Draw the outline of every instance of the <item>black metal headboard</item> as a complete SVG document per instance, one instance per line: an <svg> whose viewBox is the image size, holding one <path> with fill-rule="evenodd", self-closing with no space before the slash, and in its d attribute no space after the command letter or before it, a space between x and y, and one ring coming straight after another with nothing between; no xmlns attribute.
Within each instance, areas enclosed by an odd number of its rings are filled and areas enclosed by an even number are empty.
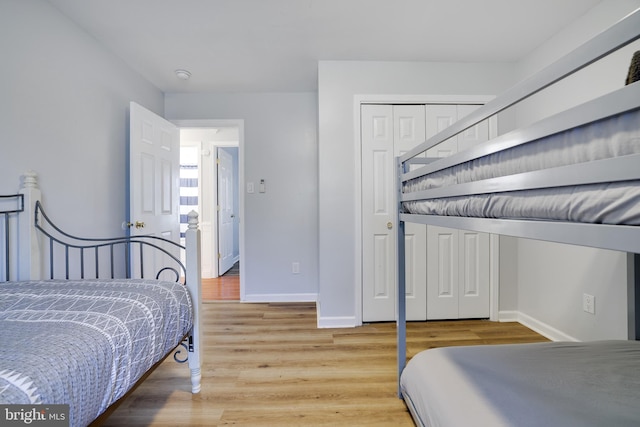
<svg viewBox="0 0 640 427"><path fill-rule="evenodd" d="M15 229L16 231L17 227L13 226L11 219L24 211L24 194L15 194L13 195L0 195L0 219L2 222L0 226L0 239L2 246L0 249L0 259L2 262L0 269L0 280L8 282L11 278L12 256L16 253L12 251L10 243L14 237L10 230Z"/></svg>
<svg viewBox="0 0 640 427"><path fill-rule="evenodd" d="M41 251L44 269L43 273L44 279L142 278L160 279L181 282L186 274L186 269L180 255L184 247L172 241L151 235L108 238L88 238L75 236L63 231L50 220L39 201L35 205L35 227L45 236L41 241ZM158 258L151 253L161 253L162 264L153 262Z"/></svg>

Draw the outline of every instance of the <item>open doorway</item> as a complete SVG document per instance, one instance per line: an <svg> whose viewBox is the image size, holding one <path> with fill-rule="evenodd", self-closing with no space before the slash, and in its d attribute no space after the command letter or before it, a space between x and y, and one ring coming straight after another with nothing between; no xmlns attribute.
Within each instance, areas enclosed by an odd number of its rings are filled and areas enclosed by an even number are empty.
<svg viewBox="0 0 640 427"><path fill-rule="evenodd" d="M202 263L203 299L242 299L243 292L242 274L243 232L240 220L243 212L242 185L242 121L197 120L173 122L180 128L181 159L180 194L181 216L181 234L186 228L186 214L193 209L198 212L202 239Z"/></svg>

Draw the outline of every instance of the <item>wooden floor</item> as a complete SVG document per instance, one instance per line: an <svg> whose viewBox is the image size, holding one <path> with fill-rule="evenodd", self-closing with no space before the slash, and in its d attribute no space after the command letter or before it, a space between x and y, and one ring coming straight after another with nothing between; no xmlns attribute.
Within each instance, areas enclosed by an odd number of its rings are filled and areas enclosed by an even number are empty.
<svg viewBox="0 0 640 427"><path fill-rule="evenodd" d="M225 274L216 278L202 279L202 297L203 301L240 301L240 288L239 263L235 263L233 267Z"/></svg>
<svg viewBox="0 0 640 427"><path fill-rule="evenodd" d="M162 363L136 391L131 394L103 424L107 426L348 426L414 426L403 402L396 397L395 323L381 323L346 329L316 329L316 305L307 303L293 304L255 304L232 302L203 303L204 356L202 388L201 394L191 395L188 366L175 363L171 358ZM426 348L453 345L530 342L546 340L520 324L483 321L443 321L408 323L408 352L410 356Z"/></svg>
<svg viewBox="0 0 640 427"><path fill-rule="evenodd" d="M239 282L239 276L219 276L221 277L210 279L202 279L202 297L203 301L240 301Z"/></svg>

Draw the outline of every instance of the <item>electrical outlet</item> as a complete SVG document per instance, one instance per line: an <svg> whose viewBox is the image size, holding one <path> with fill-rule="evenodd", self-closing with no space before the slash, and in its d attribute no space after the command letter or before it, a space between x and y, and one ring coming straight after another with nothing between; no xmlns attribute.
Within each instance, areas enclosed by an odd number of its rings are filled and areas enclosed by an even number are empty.
<svg viewBox="0 0 640 427"><path fill-rule="evenodd" d="M595 314L595 296L588 294L584 293L586 294L583 294L583 310L588 313L593 314Z"/></svg>
<svg viewBox="0 0 640 427"><path fill-rule="evenodd" d="M300 263L298 262L293 262L292 265L292 274L300 274Z"/></svg>

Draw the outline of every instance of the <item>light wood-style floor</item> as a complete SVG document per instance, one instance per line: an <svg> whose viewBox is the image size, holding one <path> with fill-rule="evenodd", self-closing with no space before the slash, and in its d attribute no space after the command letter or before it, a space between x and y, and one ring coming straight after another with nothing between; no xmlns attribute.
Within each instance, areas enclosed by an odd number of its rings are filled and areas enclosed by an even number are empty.
<svg viewBox="0 0 640 427"><path fill-rule="evenodd" d="M188 367L167 359L118 408L102 425L109 426L217 426L227 425L248 426L414 426L403 402L396 397L395 323L372 324L350 329L316 329L316 305L307 303L293 304L255 304L232 302L203 303L204 349L202 391L196 395L191 395ZM520 324L483 321L439 321L408 324L408 352L410 356L426 348L452 345L533 342L546 340Z"/></svg>

